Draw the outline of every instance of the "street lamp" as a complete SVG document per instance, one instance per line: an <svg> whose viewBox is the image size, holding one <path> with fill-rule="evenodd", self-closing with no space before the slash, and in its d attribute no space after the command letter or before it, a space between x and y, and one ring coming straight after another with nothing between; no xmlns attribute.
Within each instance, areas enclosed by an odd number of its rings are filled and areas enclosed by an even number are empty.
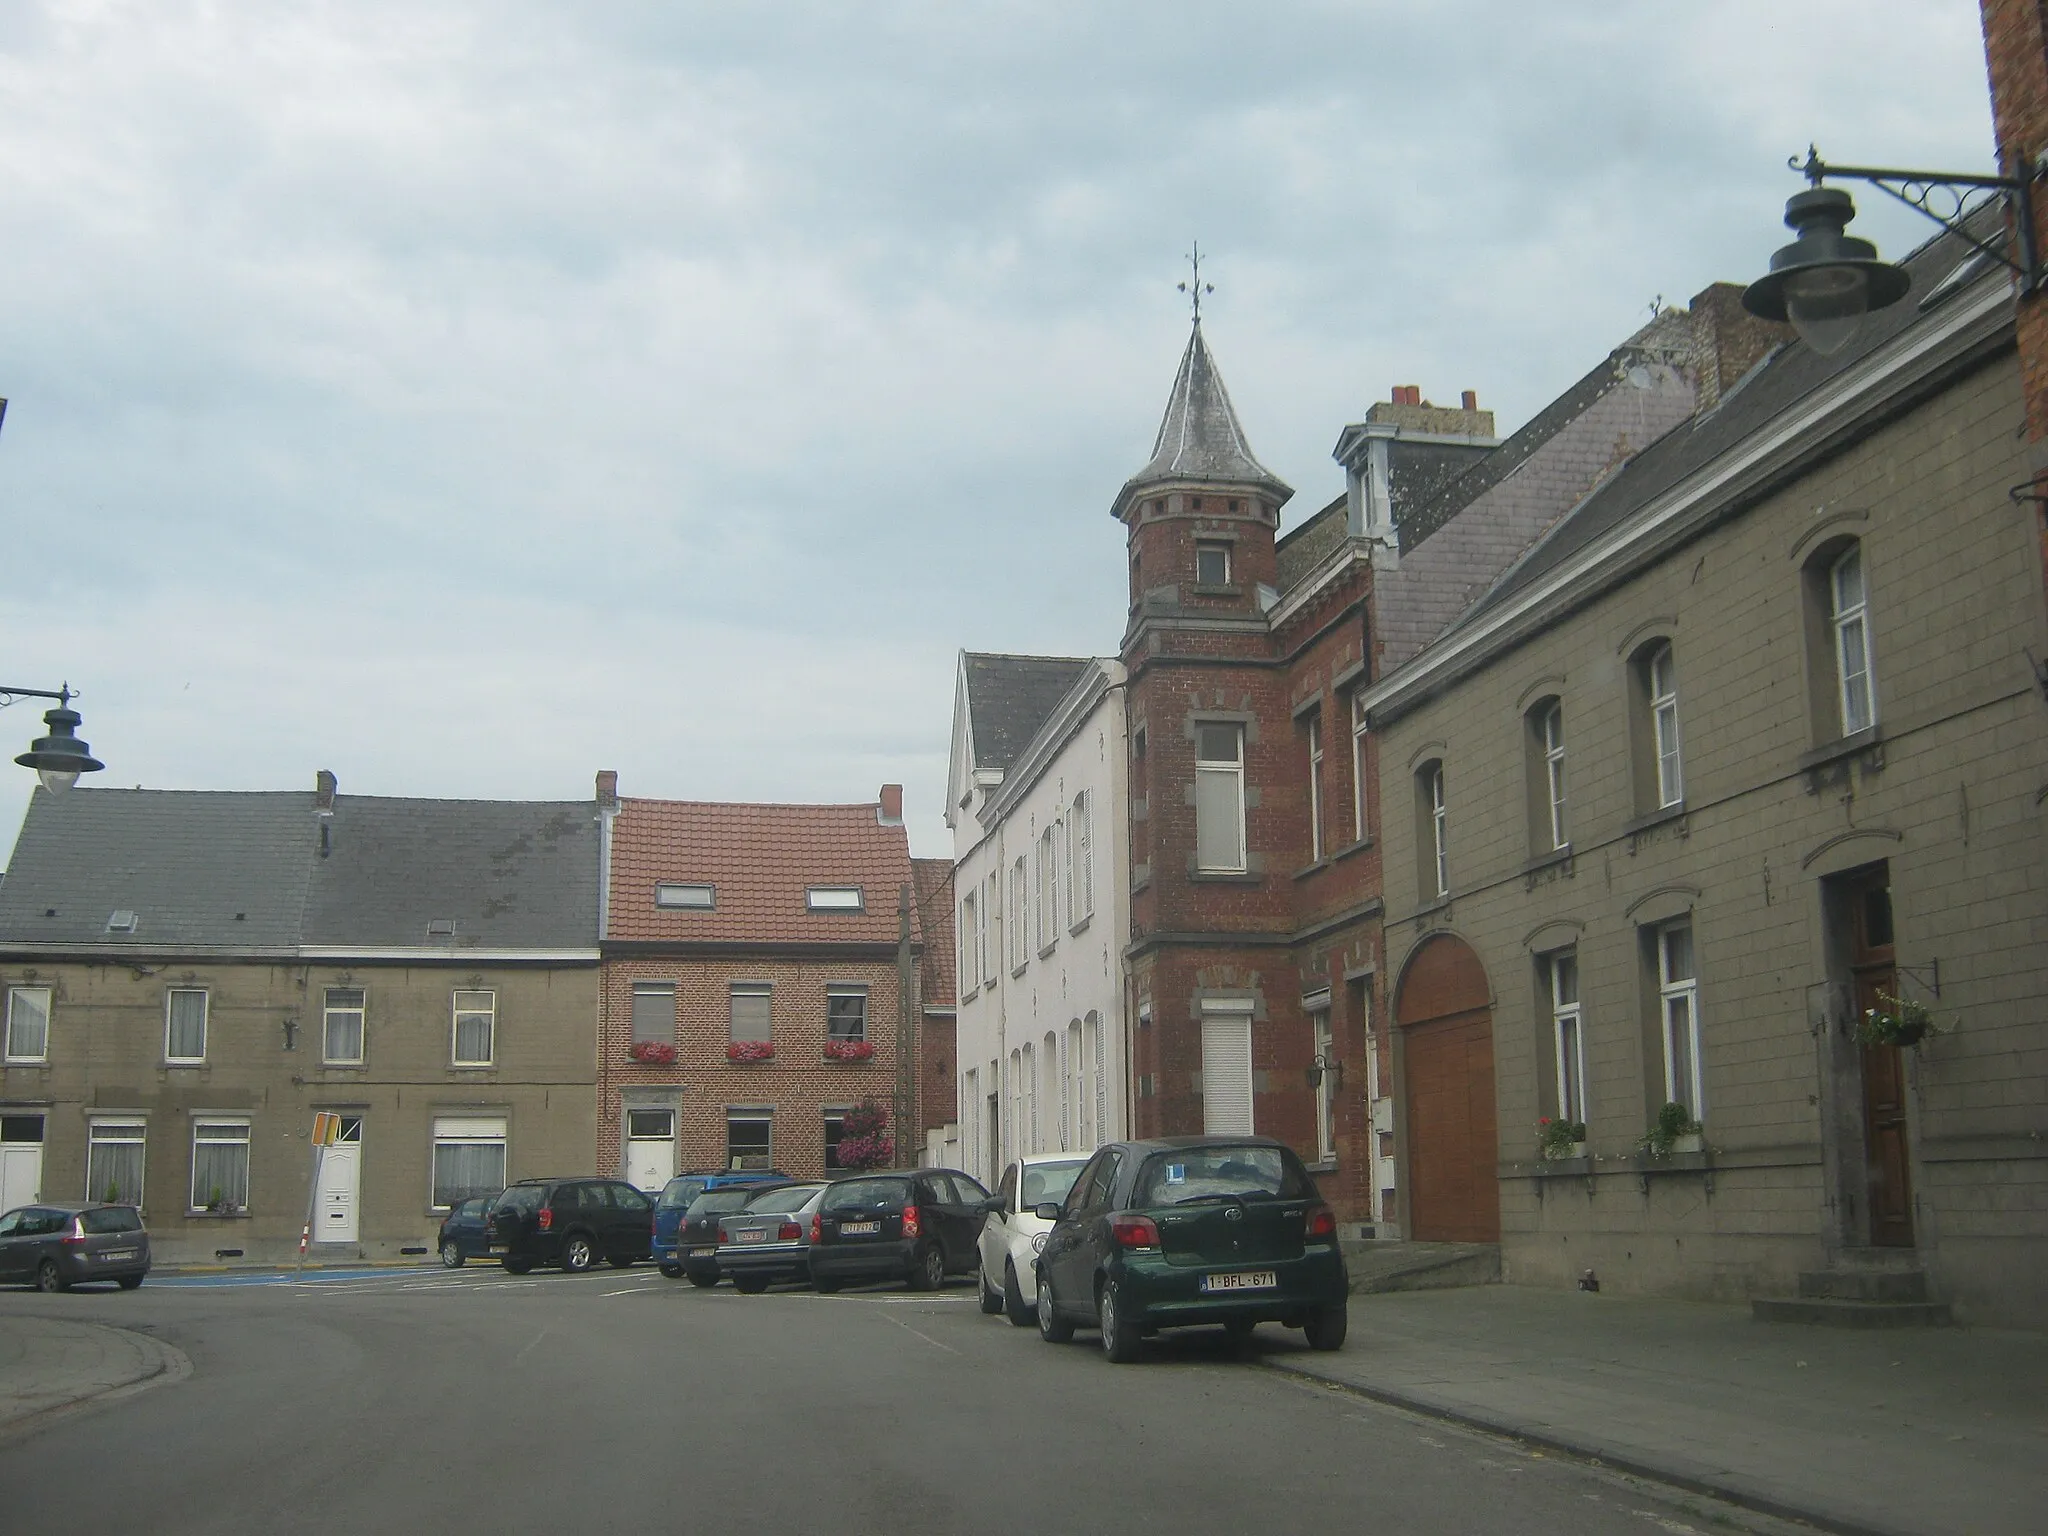
<svg viewBox="0 0 2048 1536"><path fill-rule="evenodd" d="M45 712L44 719L50 734L35 740L28 751L13 759L18 765L35 769L44 787L54 793L72 788L81 773L99 771L105 766L91 756L89 745L74 735L82 717L68 706L74 694L65 683L58 692L0 685L0 708L27 698L56 699L59 707Z"/></svg>
<svg viewBox="0 0 2048 1536"><path fill-rule="evenodd" d="M2035 247L2031 188L2048 170L2039 161L2018 177L1828 165L1811 146L1804 163L1792 156L1787 165L1807 177L1810 186L1787 201L1784 221L1799 237L1773 254L1770 272L1744 290L1743 307L1761 318L1791 323L1804 341L1817 352L1832 354L1848 344L1865 315L1900 301L1910 289L1910 276L1902 267L1880 260L1874 244L1845 233L1855 211L1848 193L1823 185L1827 177L1866 181L1959 238L1982 256L2003 264L2017 276L2023 294L2033 294L2045 277ZM1974 236L1966 226L1994 196L2005 205L2014 253Z"/></svg>

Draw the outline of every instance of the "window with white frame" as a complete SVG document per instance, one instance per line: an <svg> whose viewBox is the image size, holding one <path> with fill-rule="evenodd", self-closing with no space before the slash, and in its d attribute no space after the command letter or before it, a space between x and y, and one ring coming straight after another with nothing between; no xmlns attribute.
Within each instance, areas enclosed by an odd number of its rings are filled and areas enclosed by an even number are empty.
<svg viewBox="0 0 2048 1536"><path fill-rule="evenodd" d="M1024 1142L1024 1086L1026 1073L1020 1049L1011 1049L1008 1064L1008 1124L1005 1129L1006 1156L1020 1155L1031 1150Z"/></svg>
<svg viewBox="0 0 2048 1536"><path fill-rule="evenodd" d="M981 900L978 888L973 897L974 905L974 931L973 964L965 974L966 984L970 987L989 976L988 953L990 926L990 914L987 904Z"/></svg>
<svg viewBox="0 0 2048 1536"><path fill-rule="evenodd" d="M48 1057L52 989L46 987L21 986L9 988L7 993L5 1059L9 1062L42 1062Z"/></svg>
<svg viewBox="0 0 2048 1536"><path fill-rule="evenodd" d="M1570 840L1567 810L1565 744L1561 700L1551 699L1538 706L1535 721L1535 741L1541 755L1542 818L1549 850L1556 851L1568 848Z"/></svg>
<svg viewBox="0 0 2048 1536"><path fill-rule="evenodd" d="M858 886L814 886L807 888L806 903L810 911L837 911L864 912L864 889Z"/></svg>
<svg viewBox="0 0 2048 1536"><path fill-rule="evenodd" d="M972 892L960 898L956 923L958 976L962 990L972 990L974 978L978 973L974 944L975 936L976 897Z"/></svg>
<svg viewBox="0 0 2048 1536"><path fill-rule="evenodd" d="M205 1059L208 1016L208 993L202 989L172 989L167 992L165 1059L172 1063L198 1063Z"/></svg>
<svg viewBox="0 0 2048 1536"><path fill-rule="evenodd" d="M639 980L632 983L631 1000L631 1031L633 1044L652 1043L674 1044L677 1038L678 1016L676 982L667 980Z"/></svg>
<svg viewBox="0 0 2048 1536"><path fill-rule="evenodd" d="M1231 545L1226 541L1197 541L1195 545L1196 584L1202 586L1224 586L1229 584L1231 571Z"/></svg>
<svg viewBox="0 0 2048 1536"><path fill-rule="evenodd" d="M1030 1153L1040 1151L1038 1073L1032 1044L1028 1043L1022 1047L1021 1068L1025 1098L1025 1121L1022 1133L1021 1152Z"/></svg>
<svg viewBox="0 0 2048 1536"><path fill-rule="evenodd" d="M1692 927L1688 919L1663 926L1656 931L1656 942L1661 1026L1664 1049L1666 1101L1682 1103L1696 1121L1704 1119L1703 1081L1700 1054L1700 1027L1698 989Z"/></svg>
<svg viewBox="0 0 2048 1536"><path fill-rule="evenodd" d="M1424 763L1416 774L1418 845L1420 852L1421 894L1426 901L1448 896L1450 891L1448 859L1448 810L1444 765L1439 759Z"/></svg>
<svg viewBox="0 0 2048 1536"><path fill-rule="evenodd" d="M1206 1134L1254 1134L1252 1047L1253 1004L1233 999L1204 999L1201 1004L1203 1129Z"/></svg>
<svg viewBox="0 0 2048 1536"><path fill-rule="evenodd" d="M1070 854L1074 873L1070 920L1077 923L1093 914L1094 898L1092 863L1092 796L1082 791L1073 800L1070 818Z"/></svg>
<svg viewBox="0 0 2048 1536"><path fill-rule="evenodd" d="M1322 859L1325 847L1325 825L1323 771L1324 758L1320 712L1310 715L1307 724L1307 749L1311 850L1312 859Z"/></svg>
<svg viewBox="0 0 2048 1536"><path fill-rule="evenodd" d="M1030 945L1028 922L1026 859L1020 854L1012 863L1009 879L1009 903L1010 965L1013 973L1020 973L1027 964Z"/></svg>
<svg viewBox="0 0 2048 1536"><path fill-rule="evenodd" d="M769 983L735 982L729 986L729 1041L735 1044L746 1044L772 1041L772 988Z"/></svg>
<svg viewBox="0 0 2048 1536"><path fill-rule="evenodd" d="M965 1122L963 1148L972 1171L980 1166L983 1154L982 1119L983 1106L979 1091L979 1069L966 1069L962 1077L961 1092L961 1105Z"/></svg>
<svg viewBox="0 0 2048 1536"><path fill-rule="evenodd" d="M1659 808L1680 804L1684 796L1675 658L1672 646L1667 641L1653 650L1647 661L1647 680L1656 766L1656 779Z"/></svg>
<svg viewBox="0 0 2048 1536"><path fill-rule="evenodd" d="M452 1062L457 1066L489 1066L495 1061L495 991L480 989L455 989L452 994L453 1032Z"/></svg>
<svg viewBox="0 0 2048 1536"><path fill-rule="evenodd" d="M1244 726L1234 723L1203 722L1196 725L1195 797L1196 811L1196 860L1198 871L1219 873L1242 872L1247 869L1244 754Z"/></svg>
<svg viewBox="0 0 2048 1536"><path fill-rule="evenodd" d="M840 1160L839 1150L844 1137L844 1122L849 1106L835 1105L822 1108L824 1159L823 1166L828 1173L841 1170L844 1166Z"/></svg>
<svg viewBox="0 0 2048 1536"><path fill-rule="evenodd" d="M248 1206L249 1181L250 1123L247 1119L208 1119L195 1119L192 1126L192 1170L190 1210L243 1211Z"/></svg>
<svg viewBox="0 0 2048 1536"><path fill-rule="evenodd" d="M772 1136L773 1112L771 1108L727 1108L727 1168L732 1171L767 1170L774 1166Z"/></svg>
<svg viewBox="0 0 2048 1536"><path fill-rule="evenodd" d="M708 883L659 883L655 889L655 904L658 908L692 910L710 910L715 908L715 887Z"/></svg>
<svg viewBox="0 0 2048 1536"><path fill-rule="evenodd" d="M507 1183L507 1121L501 1117L435 1117L432 1130L430 1203L435 1209L448 1209L466 1199L497 1192Z"/></svg>
<svg viewBox="0 0 2048 1536"><path fill-rule="evenodd" d="M1556 1087L1557 1119L1582 1124L1587 1118L1583 1032L1576 953L1573 949L1543 957L1543 965L1550 1007Z"/></svg>
<svg viewBox="0 0 2048 1536"><path fill-rule="evenodd" d="M1841 732L1845 736L1870 728L1876 721L1867 618L1867 601L1860 543L1852 543L1833 562L1829 571L1830 616Z"/></svg>
<svg viewBox="0 0 2048 1536"><path fill-rule="evenodd" d="M827 1037L830 1041L844 1043L864 1043L867 1039L867 1019L868 989L864 986L848 984L827 986Z"/></svg>
<svg viewBox="0 0 2048 1536"><path fill-rule="evenodd" d="M94 1117L88 1123L88 1150L85 1198L90 1201L140 1206L143 1198L147 1123L140 1117Z"/></svg>
<svg viewBox="0 0 2048 1536"><path fill-rule="evenodd" d="M1369 784L1368 747L1369 728L1368 715L1362 691L1352 697L1351 752L1354 839L1362 843L1368 836L1368 807Z"/></svg>
<svg viewBox="0 0 2048 1536"><path fill-rule="evenodd" d="M1049 825L1039 834L1036 859L1036 879L1034 887L1034 923L1037 947L1042 951L1051 946L1055 939L1057 926L1057 896L1054 828Z"/></svg>
<svg viewBox="0 0 2048 1536"><path fill-rule="evenodd" d="M1105 1042L1103 1023L1099 1014L1091 1012L1089 1019L1089 1051L1092 1068L1093 1126L1093 1138L1096 1144L1110 1139L1110 1127L1107 1112L1107 1080L1104 1056Z"/></svg>
<svg viewBox="0 0 2048 1536"><path fill-rule="evenodd" d="M1002 964L1002 947L1004 940L1004 925L1002 920L999 870L990 870L983 893L984 911L988 914L989 932L983 955L983 980L986 985L993 983Z"/></svg>
<svg viewBox="0 0 2048 1536"><path fill-rule="evenodd" d="M1317 1160L1324 1163L1333 1162L1337 1155L1335 1139L1336 1073L1330 1008L1326 1005L1311 1011L1312 1032L1317 1079L1315 1089Z"/></svg>
<svg viewBox="0 0 2048 1536"><path fill-rule="evenodd" d="M1062 1091L1063 1103L1063 1149L1070 1150L1087 1145L1086 1139L1085 1088L1086 1084L1081 1023L1077 1019L1068 1025L1063 1053Z"/></svg>
<svg viewBox="0 0 2048 1536"><path fill-rule="evenodd" d="M322 1029L322 1059L326 1065L359 1065L365 1060L366 989L353 987L330 987L323 989Z"/></svg>

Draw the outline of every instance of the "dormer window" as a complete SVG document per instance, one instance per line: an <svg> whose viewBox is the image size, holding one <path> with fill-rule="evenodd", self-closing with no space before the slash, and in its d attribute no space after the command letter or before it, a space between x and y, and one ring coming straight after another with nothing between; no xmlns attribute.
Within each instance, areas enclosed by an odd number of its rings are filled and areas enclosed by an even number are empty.
<svg viewBox="0 0 2048 1536"><path fill-rule="evenodd" d="M1230 545L1222 542L1198 541L1195 546L1196 584L1204 587L1229 585L1230 580Z"/></svg>
<svg viewBox="0 0 2048 1536"><path fill-rule="evenodd" d="M655 887L655 906L666 909L707 910L715 907L715 888L712 884L662 883Z"/></svg>
<svg viewBox="0 0 2048 1536"><path fill-rule="evenodd" d="M863 889L858 886L815 886L807 888L807 908L812 911L843 912L861 912L865 910Z"/></svg>

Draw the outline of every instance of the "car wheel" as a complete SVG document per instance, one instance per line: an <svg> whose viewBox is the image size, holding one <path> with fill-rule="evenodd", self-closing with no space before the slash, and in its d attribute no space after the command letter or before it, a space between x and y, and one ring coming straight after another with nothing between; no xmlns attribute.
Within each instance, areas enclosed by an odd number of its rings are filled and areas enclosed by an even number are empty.
<svg viewBox="0 0 2048 1536"><path fill-rule="evenodd" d="M1003 1311L1005 1298L989 1283L984 1262L977 1267L978 1295L980 1310L984 1315L994 1315Z"/></svg>
<svg viewBox="0 0 2048 1536"><path fill-rule="evenodd" d="M659 1265L659 1272L664 1276L671 1279L681 1279L685 1273L682 1265L663 1263Z"/></svg>
<svg viewBox="0 0 2048 1536"><path fill-rule="evenodd" d="M616 1269L625 1269L631 1267L635 1260L627 1256L612 1256L607 1258L608 1265Z"/></svg>
<svg viewBox="0 0 2048 1536"><path fill-rule="evenodd" d="M465 1258L458 1244L452 1240L442 1242L440 1249L440 1257L444 1267L452 1269L463 1267Z"/></svg>
<svg viewBox="0 0 2048 1536"><path fill-rule="evenodd" d="M930 1292L940 1290L945 1280L945 1264L943 1250L935 1244L926 1249L913 1260L913 1266L908 1282L911 1289Z"/></svg>
<svg viewBox="0 0 2048 1536"><path fill-rule="evenodd" d="M732 1283L735 1290L744 1295L757 1295L767 1291L770 1282L768 1276L756 1275L739 1275L734 1277Z"/></svg>
<svg viewBox="0 0 2048 1536"><path fill-rule="evenodd" d="M42 1261L37 1270L35 1280L36 1289L42 1292L49 1293L67 1290L70 1283L62 1274L55 1260L47 1258Z"/></svg>
<svg viewBox="0 0 2048 1536"><path fill-rule="evenodd" d="M838 1293L842 1286L842 1281L835 1278L813 1278L812 1283L812 1289L819 1294L830 1295Z"/></svg>
<svg viewBox="0 0 2048 1536"><path fill-rule="evenodd" d="M1101 1286L1098 1298L1098 1322L1102 1349L1106 1358L1115 1364L1128 1364L1139 1360L1143 1348L1139 1328L1122 1313L1118 1282L1108 1278Z"/></svg>
<svg viewBox="0 0 2048 1536"><path fill-rule="evenodd" d="M565 1273L579 1274L588 1271L597 1261L597 1252L591 1238L581 1233L573 1233L565 1240L561 1260L561 1267Z"/></svg>
<svg viewBox="0 0 2048 1536"><path fill-rule="evenodd" d="M1042 1272L1038 1275L1036 1317L1041 1338L1048 1343L1065 1343L1073 1337L1074 1325L1056 1312L1051 1288Z"/></svg>
<svg viewBox="0 0 2048 1536"><path fill-rule="evenodd" d="M123 1290L132 1290L140 1287L144 1279L143 1275L137 1274L119 1277L118 1284Z"/></svg>
<svg viewBox="0 0 2048 1536"><path fill-rule="evenodd" d="M719 1282L719 1273L716 1268L707 1269L696 1267L688 1267L685 1272L692 1285L701 1288L715 1288Z"/></svg>
<svg viewBox="0 0 2048 1536"><path fill-rule="evenodd" d="M1306 1339L1313 1350L1334 1351L1343 1347L1348 1331L1348 1307L1342 1302L1334 1305L1314 1309L1308 1315L1304 1325Z"/></svg>
<svg viewBox="0 0 2048 1536"><path fill-rule="evenodd" d="M527 1258L507 1257L501 1260L502 1268L506 1271L516 1276L522 1276L529 1273L534 1268L534 1261Z"/></svg>
<svg viewBox="0 0 2048 1536"><path fill-rule="evenodd" d="M1003 1303L1005 1314L1012 1325L1021 1328L1029 1326L1034 1319L1034 1311L1022 1298L1021 1288L1013 1261L1006 1261Z"/></svg>

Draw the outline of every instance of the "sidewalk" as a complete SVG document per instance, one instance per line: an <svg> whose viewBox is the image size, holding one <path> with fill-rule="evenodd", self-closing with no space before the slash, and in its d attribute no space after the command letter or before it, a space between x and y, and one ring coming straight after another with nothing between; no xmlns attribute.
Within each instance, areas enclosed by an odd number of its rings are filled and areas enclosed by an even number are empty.
<svg viewBox="0 0 2048 1536"><path fill-rule="evenodd" d="M135 1332L95 1324L18 1315L0 1316L0 1435L33 1417L161 1377L176 1380L189 1372L189 1363L181 1351Z"/></svg>
<svg viewBox="0 0 2048 1536"><path fill-rule="evenodd" d="M1755 1323L1744 1308L1490 1285L1460 1289L1352 1297L1348 1346L1337 1354L1313 1354L1292 1334L1260 1330L1266 1364L1344 1385L1377 1399L1517 1436L1834 1530L1902 1536L1955 1531L1976 1536L2035 1536L2048 1522L2048 1334L1957 1329L1870 1332Z"/></svg>

